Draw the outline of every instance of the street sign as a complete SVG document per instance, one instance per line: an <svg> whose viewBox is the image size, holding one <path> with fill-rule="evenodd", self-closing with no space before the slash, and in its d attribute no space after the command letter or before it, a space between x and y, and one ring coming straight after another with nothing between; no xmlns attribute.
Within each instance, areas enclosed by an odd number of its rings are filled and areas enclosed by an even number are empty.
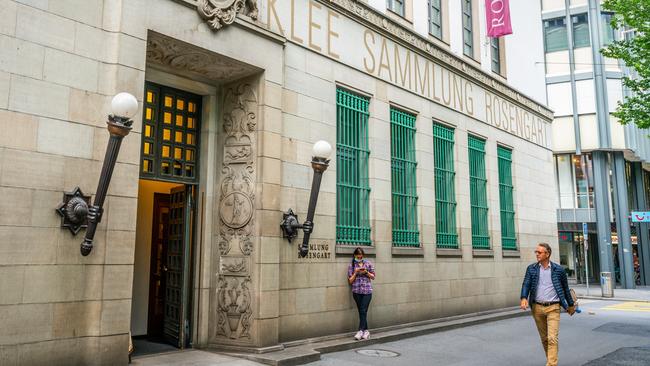
<svg viewBox="0 0 650 366"><path fill-rule="evenodd" d="M583 236L586 237L588 236L588 227L587 223L582 223L582 228Z"/></svg>
<svg viewBox="0 0 650 366"><path fill-rule="evenodd" d="M633 211L632 213L631 211L631 216L632 222L650 222L650 211L641 211L637 212Z"/></svg>

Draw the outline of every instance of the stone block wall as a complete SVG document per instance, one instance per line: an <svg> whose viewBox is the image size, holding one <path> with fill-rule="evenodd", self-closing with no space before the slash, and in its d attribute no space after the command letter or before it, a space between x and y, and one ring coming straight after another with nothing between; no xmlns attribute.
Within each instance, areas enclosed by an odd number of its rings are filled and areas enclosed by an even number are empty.
<svg viewBox="0 0 650 366"><path fill-rule="evenodd" d="M121 11L119 2L97 0L85 1L24 1L2 0L0 6L0 159L0 274L0 365L126 364L131 303L131 291L140 137L140 119L138 115L133 130L123 143L105 205L104 215L95 237L95 247L89 257L82 257L78 249L84 234L75 236L60 227L60 219L54 210L62 200L63 192L79 186L85 194L94 194L108 139L105 121L110 109L110 100L116 92L126 91L141 99L144 77L145 39L121 33L119 22Z"/></svg>
<svg viewBox="0 0 650 366"><path fill-rule="evenodd" d="M534 260L533 249L537 242L545 241L557 248L555 229L555 193L551 151L420 97L292 44L285 46L285 82L283 90L281 172L277 173L281 181L279 202L281 210L293 209L302 220L306 215L313 172L310 166L311 148L315 141L323 139L336 144L336 86L370 95L369 142L370 151L369 168L371 237L373 246L368 257L375 264L377 273L369 318L371 327L376 327L516 305L525 265ZM324 174L310 243L328 245L329 259L298 259L297 250L302 234L290 245L280 238L279 291L279 340L286 341L356 329L357 313L346 279L346 270L352 255L336 253L336 158L334 152L329 168ZM392 248L390 152L390 105L413 112L417 115L415 144L417 163L418 222L422 252L404 256ZM438 256L435 241L435 199L432 124L435 120L455 127L454 161L456 176L457 226L462 257ZM468 133L486 138L486 170L488 182L489 225L492 256L476 256L472 251L468 151ZM516 225L519 250L517 257L504 256L501 245L497 153L497 143L513 148L513 172Z"/></svg>

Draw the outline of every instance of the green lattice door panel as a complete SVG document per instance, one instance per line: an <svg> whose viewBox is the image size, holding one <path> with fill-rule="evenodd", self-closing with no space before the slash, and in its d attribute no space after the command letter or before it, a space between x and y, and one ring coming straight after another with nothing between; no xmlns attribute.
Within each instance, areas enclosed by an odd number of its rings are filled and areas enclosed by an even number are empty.
<svg viewBox="0 0 650 366"><path fill-rule="evenodd" d="M186 290L185 285L184 270L186 246L186 203L187 195L185 186L179 186L171 190L169 210L168 243L165 266L166 272L165 304L164 309L164 336L167 341L180 348L184 348L184 299Z"/></svg>
<svg viewBox="0 0 650 366"><path fill-rule="evenodd" d="M197 95L151 83L146 83L143 116L143 121L140 176L143 178L188 183L198 183L200 117L201 109L201 97Z"/></svg>

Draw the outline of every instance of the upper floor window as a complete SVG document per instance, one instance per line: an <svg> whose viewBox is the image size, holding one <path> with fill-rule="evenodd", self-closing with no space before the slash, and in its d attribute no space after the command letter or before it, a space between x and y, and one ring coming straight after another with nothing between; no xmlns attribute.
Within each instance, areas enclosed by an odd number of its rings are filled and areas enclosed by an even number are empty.
<svg viewBox="0 0 650 366"><path fill-rule="evenodd" d="M544 21L544 36L546 53L567 50L568 48L567 30L565 17L557 17L559 18L548 19ZM590 33L587 13L571 15L573 39L573 48L590 47ZM602 40L605 41L605 35ZM613 30L612 35L613 38Z"/></svg>
<svg viewBox="0 0 650 366"><path fill-rule="evenodd" d="M545 49L546 53L564 50L568 50L567 32L566 23L564 17L560 17L558 18L548 19L544 21L544 37Z"/></svg>
<svg viewBox="0 0 650 366"><path fill-rule="evenodd" d="M387 8L396 13L402 16L405 16L405 5L404 7L405 0L387 0Z"/></svg>
<svg viewBox="0 0 650 366"><path fill-rule="evenodd" d="M500 43L499 38L490 38L491 60L491 68L494 73L501 74Z"/></svg>
<svg viewBox="0 0 650 366"><path fill-rule="evenodd" d="M587 13L579 14L571 16L572 21L573 37L574 48L589 47L590 45L590 38L588 18Z"/></svg>
<svg viewBox="0 0 650 366"><path fill-rule="evenodd" d="M429 32L438 39L442 39L442 19L441 4L441 0L428 0L429 5L428 9L429 11Z"/></svg>
<svg viewBox="0 0 650 366"><path fill-rule="evenodd" d="M465 55L474 58L473 43L473 30L472 7L472 0L462 0L462 13L463 35L463 52Z"/></svg>
<svg viewBox="0 0 650 366"><path fill-rule="evenodd" d="M603 46L611 44L615 39L615 34L614 29L611 24L613 13L601 13L601 20L602 21L601 28L601 40Z"/></svg>

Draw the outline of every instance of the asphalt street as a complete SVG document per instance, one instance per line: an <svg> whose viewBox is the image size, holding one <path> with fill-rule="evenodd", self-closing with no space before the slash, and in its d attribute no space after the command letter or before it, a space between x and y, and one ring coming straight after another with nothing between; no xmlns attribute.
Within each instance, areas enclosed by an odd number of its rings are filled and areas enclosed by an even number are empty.
<svg viewBox="0 0 650 366"><path fill-rule="evenodd" d="M525 316L406 339L390 343L378 344L347 351L322 355L322 359L309 365L333 366L338 365L450 365L456 366L483 365L515 366L536 365L545 365L545 357L532 316ZM613 366L650 365L650 303L583 300L581 307L582 313L571 317L564 312L561 317L560 334L559 365Z"/></svg>

